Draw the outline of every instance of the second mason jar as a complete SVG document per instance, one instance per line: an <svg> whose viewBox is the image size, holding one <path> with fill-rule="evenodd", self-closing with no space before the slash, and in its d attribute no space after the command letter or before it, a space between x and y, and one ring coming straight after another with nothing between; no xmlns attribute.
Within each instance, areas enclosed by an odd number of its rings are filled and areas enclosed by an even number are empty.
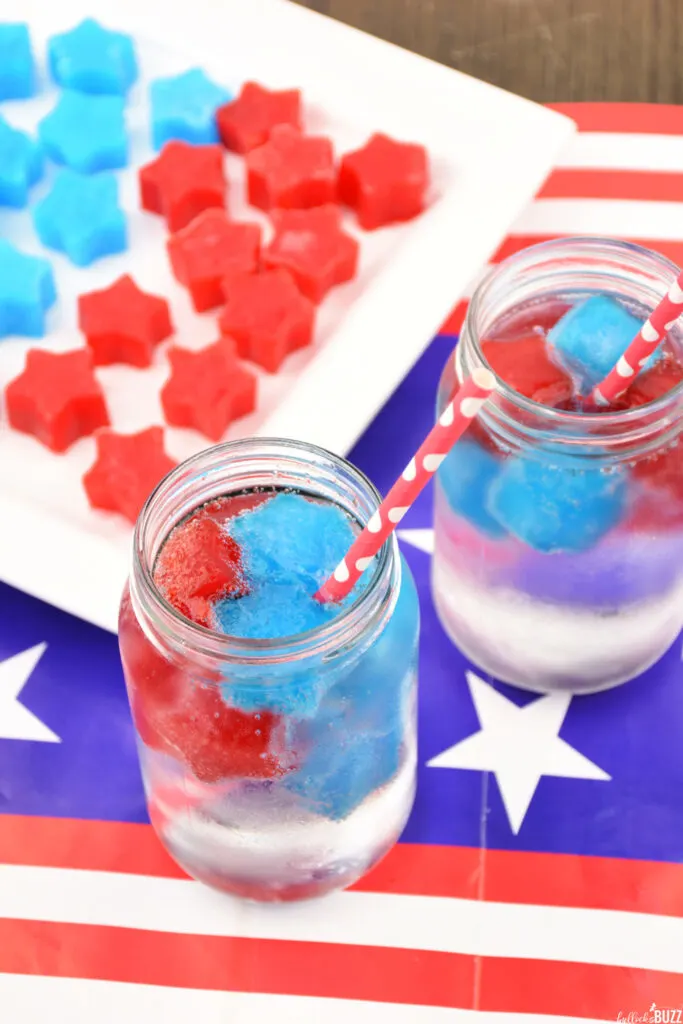
<svg viewBox="0 0 683 1024"><path fill-rule="evenodd" d="M683 388L680 384L656 401L626 411L587 414L539 405L501 383L500 390L441 466L436 487L433 592L439 616L451 639L479 666L499 679L535 691L593 692L615 686L636 676L658 660L683 627L683 451L679 444L683 421ZM481 342L503 336L514 322L552 325L566 309L596 294L607 295L644 321L678 274L678 268L657 253L612 240L578 238L547 243L524 250L497 266L474 293L458 347L442 374L438 399L440 410L475 366L487 365ZM496 497L503 486L521 530L507 529L496 516ZM674 327L669 340L676 353L682 353L680 327ZM524 526L524 516L537 532L531 542Z"/></svg>
<svg viewBox="0 0 683 1024"><path fill-rule="evenodd" d="M172 529L224 497L294 493L307 500L338 505L359 530L379 505L379 496L367 479L347 462L312 446L281 440L250 440L220 445L182 464L163 481L149 499L136 525L132 573L121 606L120 645L151 819L166 848L191 875L224 890L260 900L288 900L318 895L351 884L378 861L400 835L413 803L415 787L418 600L410 571L399 555L394 537L385 543L357 600L321 627L280 639L248 639L224 635L189 620L171 606L155 584L154 565Z"/></svg>

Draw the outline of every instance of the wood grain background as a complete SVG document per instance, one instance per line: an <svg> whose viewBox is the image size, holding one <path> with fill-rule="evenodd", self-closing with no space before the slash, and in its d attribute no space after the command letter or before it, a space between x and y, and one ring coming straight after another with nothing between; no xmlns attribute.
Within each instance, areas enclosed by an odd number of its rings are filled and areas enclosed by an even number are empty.
<svg viewBox="0 0 683 1024"><path fill-rule="evenodd" d="M610 100L683 103L683 0L296 0L303 5L436 60L537 101Z"/></svg>

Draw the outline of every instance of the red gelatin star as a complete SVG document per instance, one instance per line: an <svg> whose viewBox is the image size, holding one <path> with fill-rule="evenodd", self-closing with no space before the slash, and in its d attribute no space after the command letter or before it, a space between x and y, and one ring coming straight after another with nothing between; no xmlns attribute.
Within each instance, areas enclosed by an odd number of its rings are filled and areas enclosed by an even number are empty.
<svg viewBox="0 0 683 1024"><path fill-rule="evenodd" d="M573 392L571 379L549 359L544 339L539 335L532 335L512 341L485 341L482 346L482 351L494 373L518 393L541 404L553 407L570 399Z"/></svg>
<svg viewBox="0 0 683 1024"><path fill-rule="evenodd" d="M94 376L91 352L84 348L61 353L33 349L28 352L24 371L6 387L5 397L8 420L15 429L34 436L53 452L65 452L77 439L91 434L100 427L109 425L109 416L102 388Z"/></svg>
<svg viewBox="0 0 683 1024"><path fill-rule="evenodd" d="M165 299L143 292L129 275L124 275L108 288L79 296L78 301L79 326L92 352L95 365L108 365L116 363L123 363L142 368L151 366L154 347L173 333L168 303Z"/></svg>
<svg viewBox="0 0 683 1024"><path fill-rule="evenodd" d="M341 214L336 206L328 205L309 210L274 211L272 217L276 233L263 254L263 265L274 269L281 268L289 271L302 293L318 305L333 286L349 281L355 276L358 264L359 248L358 242L341 229Z"/></svg>
<svg viewBox="0 0 683 1024"><path fill-rule="evenodd" d="M247 714L226 705L216 688L193 685L183 671L163 658L142 632L126 594L122 606L120 626L122 654L130 687L132 712L141 739L148 746L185 763L199 780L209 783L237 777L266 778L282 775L285 770L270 750L273 734L281 720L270 712Z"/></svg>
<svg viewBox="0 0 683 1024"><path fill-rule="evenodd" d="M100 432L96 438L98 455L95 463L83 478L84 487L91 507L119 513L134 524L147 497L163 477L175 467L176 462L167 455L164 449L163 428L155 426L134 434L124 435L108 430Z"/></svg>
<svg viewBox="0 0 683 1024"><path fill-rule="evenodd" d="M231 274L257 270L261 243L261 228L258 224L230 222L224 212L217 210L208 210L168 240L167 247L173 272L177 280L189 289L195 310L201 312L219 305L223 302L222 280Z"/></svg>
<svg viewBox="0 0 683 1024"><path fill-rule="evenodd" d="M211 623L211 602L234 596L241 596L248 593L242 571L241 552L239 546L216 521L201 511L175 529L164 544L154 568L154 581L171 605L191 620L208 627Z"/></svg>
<svg viewBox="0 0 683 1024"><path fill-rule="evenodd" d="M131 603L130 592L127 587L121 605L119 620L119 635L121 639L121 654L127 677L135 685L135 705L147 701L164 705L171 705L176 699L183 681L182 671L177 665L166 660L154 645L147 639L140 626Z"/></svg>
<svg viewBox="0 0 683 1024"><path fill-rule="evenodd" d="M364 147L343 157L340 168L338 187L340 201L354 209L363 228L371 230L393 223L412 219L424 210L426 192L429 182L427 151L421 145L398 142L383 134L372 135Z"/></svg>
<svg viewBox="0 0 683 1024"><path fill-rule="evenodd" d="M219 108L216 115L218 130L222 141L229 150L244 154L264 144L268 139L273 129L280 125L288 125L297 128L301 128L301 96L299 90L272 91L252 82L248 82L243 87L237 99Z"/></svg>
<svg viewBox="0 0 683 1024"><path fill-rule="evenodd" d="M305 136L292 127L285 125L273 129L268 141L247 156L248 196L251 204L265 210L275 208L309 208L335 202L336 197L336 173L332 142L324 137Z"/></svg>
<svg viewBox="0 0 683 1024"><path fill-rule="evenodd" d="M197 779L208 784L229 778L272 778L284 774L277 757L269 752L273 732L279 721L278 717L267 711L253 714L247 714L228 706L214 687L196 687L187 689L179 703L170 707L143 705L143 714L135 719L142 738L149 745L184 761Z"/></svg>
<svg viewBox="0 0 683 1024"><path fill-rule="evenodd" d="M171 231L179 231L207 208L226 208L227 187L221 146L215 145L192 145L183 141L171 141L164 146L158 158L141 168L139 174L141 204L144 209L164 216Z"/></svg>
<svg viewBox="0 0 683 1024"><path fill-rule="evenodd" d="M243 274L229 278L225 283L226 306L219 319L220 332L235 339L240 356L258 364L271 373L276 372L288 354L312 343L315 318L315 306L301 294L290 275L281 269L251 275Z"/></svg>
<svg viewBox="0 0 683 1024"><path fill-rule="evenodd" d="M256 377L238 363L234 341L224 338L198 351L172 346L168 354L171 365L171 375L161 392L161 402L167 422L173 426L194 428L213 441L220 440L231 422L253 411L256 403Z"/></svg>

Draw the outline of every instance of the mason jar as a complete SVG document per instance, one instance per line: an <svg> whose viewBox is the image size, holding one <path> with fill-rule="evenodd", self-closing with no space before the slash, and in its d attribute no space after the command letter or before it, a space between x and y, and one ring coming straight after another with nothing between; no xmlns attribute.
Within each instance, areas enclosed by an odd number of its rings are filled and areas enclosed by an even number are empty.
<svg viewBox="0 0 683 1024"><path fill-rule="evenodd" d="M683 388L680 384L653 402L629 410L623 401L611 412L586 413L546 407L521 396L501 381L499 390L440 467L435 493L435 547L432 576L433 596L441 622L455 644L478 666L498 679L534 691L592 692L616 686L642 673L668 649L683 627L683 447L681 443ZM525 319L551 326L568 307L597 293L610 296L644 321L680 271L665 257L635 245L606 239L570 238L533 246L504 261L489 274L473 295L459 343L442 374L437 402L439 411L475 366L487 366L481 343L504 334L509 324ZM674 352L681 358L681 328L676 324L668 336Z"/></svg>
<svg viewBox="0 0 683 1024"><path fill-rule="evenodd" d="M379 495L362 473L344 460L312 446L291 441L257 439L219 445L181 464L160 483L143 508L135 529L133 563L120 614L120 646L151 820L167 850L189 874L222 890L261 900L293 900L348 886L372 867L397 840L409 816L415 793L418 600L412 576L393 537L386 542L368 572L372 576L356 601L318 629L281 639L247 639L220 634L186 619L171 607L154 584L155 558L175 525L216 497L287 491L338 505L361 528L380 504Z"/></svg>

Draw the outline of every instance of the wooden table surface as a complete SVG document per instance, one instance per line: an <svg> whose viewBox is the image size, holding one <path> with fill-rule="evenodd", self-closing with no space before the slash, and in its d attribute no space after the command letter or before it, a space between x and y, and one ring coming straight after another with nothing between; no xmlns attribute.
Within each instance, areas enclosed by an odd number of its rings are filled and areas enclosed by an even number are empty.
<svg viewBox="0 0 683 1024"><path fill-rule="evenodd" d="M301 4L477 77L538 101L620 100L683 103L683 0L296 0Z"/></svg>

